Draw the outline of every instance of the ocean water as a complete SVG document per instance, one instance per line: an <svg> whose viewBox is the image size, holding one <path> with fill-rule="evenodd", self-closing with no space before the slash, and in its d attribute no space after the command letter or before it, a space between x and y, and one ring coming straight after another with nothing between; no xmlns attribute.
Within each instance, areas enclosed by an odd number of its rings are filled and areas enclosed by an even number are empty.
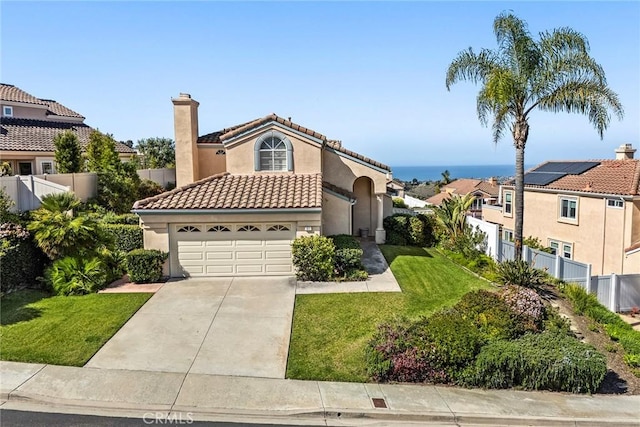
<svg viewBox="0 0 640 427"><path fill-rule="evenodd" d="M404 181L410 181L415 178L419 181L438 180L442 178L442 172L448 169L451 179L466 178L471 178L484 179L492 177L499 177L506 178L515 176L515 164L508 165L467 165L435 166L392 166L393 179L398 179ZM525 164L525 170L531 167Z"/></svg>

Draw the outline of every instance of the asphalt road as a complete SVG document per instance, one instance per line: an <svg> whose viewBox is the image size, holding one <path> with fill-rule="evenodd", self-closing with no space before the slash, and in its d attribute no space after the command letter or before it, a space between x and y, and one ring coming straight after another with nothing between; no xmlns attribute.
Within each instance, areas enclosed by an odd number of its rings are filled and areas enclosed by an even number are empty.
<svg viewBox="0 0 640 427"><path fill-rule="evenodd" d="M176 414L175 418L156 420L154 413L144 414L144 418L103 417L99 416L21 411L9 410L0 410L0 426L5 427L117 427L166 426L221 427L258 426L265 427L288 427L284 425L249 423L211 422L193 421L187 414L182 414L182 419Z"/></svg>

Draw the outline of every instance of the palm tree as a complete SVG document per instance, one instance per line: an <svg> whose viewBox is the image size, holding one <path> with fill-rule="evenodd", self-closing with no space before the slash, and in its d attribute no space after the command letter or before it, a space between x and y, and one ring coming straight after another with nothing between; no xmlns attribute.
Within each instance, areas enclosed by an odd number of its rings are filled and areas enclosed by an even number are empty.
<svg viewBox="0 0 640 427"><path fill-rule="evenodd" d="M521 257L524 200L524 152L529 133L529 116L535 110L584 114L597 130L601 139L610 122L610 110L621 120L624 111L617 94L608 87L603 69L589 54L589 45L585 36L571 28L561 28L539 33L539 40L534 40L528 30L526 23L512 14L503 12L494 21L494 31L498 46L497 50L483 49L477 54L470 48L459 53L448 68L446 78L447 89L459 81L468 80L481 86L477 99L477 113L482 125L487 125L489 116L493 117L492 129L494 143L498 142L507 129L511 131L516 152L515 197L515 224L514 237L516 248L516 259Z"/></svg>
<svg viewBox="0 0 640 427"><path fill-rule="evenodd" d="M441 206L435 208L434 211L436 220L442 228L447 236L454 242L459 236L463 235L466 227L466 214L473 204L475 197L472 193L463 196L456 194L452 194L450 198L443 200Z"/></svg>

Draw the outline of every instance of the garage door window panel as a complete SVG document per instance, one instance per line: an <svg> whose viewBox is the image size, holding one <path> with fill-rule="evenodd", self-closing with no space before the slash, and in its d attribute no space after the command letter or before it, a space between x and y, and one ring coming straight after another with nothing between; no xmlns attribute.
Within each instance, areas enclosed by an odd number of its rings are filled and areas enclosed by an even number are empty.
<svg viewBox="0 0 640 427"><path fill-rule="evenodd" d="M259 232L260 230L260 228L258 226L254 225L241 225L243 226L239 226L237 231L240 232Z"/></svg>
<svg viewBox="0 0 640 427"><path fill-rule="evenodd" d="M187 225L183 226L179 226L177 232L182 233L188 233L199 232L201 231L199 227L200 226L190 225Z"/></svg>
<svg viewBox="0 0 640 427"><path fill-rule="evenodd" d="M230 232L231 230L227 226L221 225L216 225L208 227L207 232L219 233Z"/></svg>
<svg viewBox="0 0 640 427"><path fill-rule="evenodd" d="M267 230L269 232L288 231L290 231L290 229L287 225L277 224L275 225L269 226Z"/></svg>

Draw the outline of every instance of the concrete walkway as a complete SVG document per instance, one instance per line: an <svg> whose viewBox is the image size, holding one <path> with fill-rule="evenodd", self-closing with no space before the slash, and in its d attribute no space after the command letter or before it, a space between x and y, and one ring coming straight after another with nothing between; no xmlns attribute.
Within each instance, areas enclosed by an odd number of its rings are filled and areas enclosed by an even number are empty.
<svg viewBox="0 0 640 427"><path fill-rule="evenodd" d="M401 289L384 257L377 245L373 240L365 239L361 239L360 243L363 250L363 264L370 277L365 281L347 282L312 282L298 281L296 288L296 294L344 293L379 292L401 292Z"/></svg>
<svg viewBox="0 0 640 427"><path fill-rule="evenodd" d="M179 373L68 367L10 362L0 362L0 409L30 410L146 418L159 416L166 419L181 419L286 423L298 425L392 425L404 422L419 425L529 425L640 426L640 396L575 395L562 393L463 389L451 387L345 383L256 378Z"/></svg>
<svg viewBox="0 0 640 427"><path fill-rule="evenodd" d="M192 279L166 283L93 357L85 366L91 368L118 369L146 371L281 378L285 376L295 294L295 280L291 277L272 278L262 277L258 278L220 278Z"/></svg>

